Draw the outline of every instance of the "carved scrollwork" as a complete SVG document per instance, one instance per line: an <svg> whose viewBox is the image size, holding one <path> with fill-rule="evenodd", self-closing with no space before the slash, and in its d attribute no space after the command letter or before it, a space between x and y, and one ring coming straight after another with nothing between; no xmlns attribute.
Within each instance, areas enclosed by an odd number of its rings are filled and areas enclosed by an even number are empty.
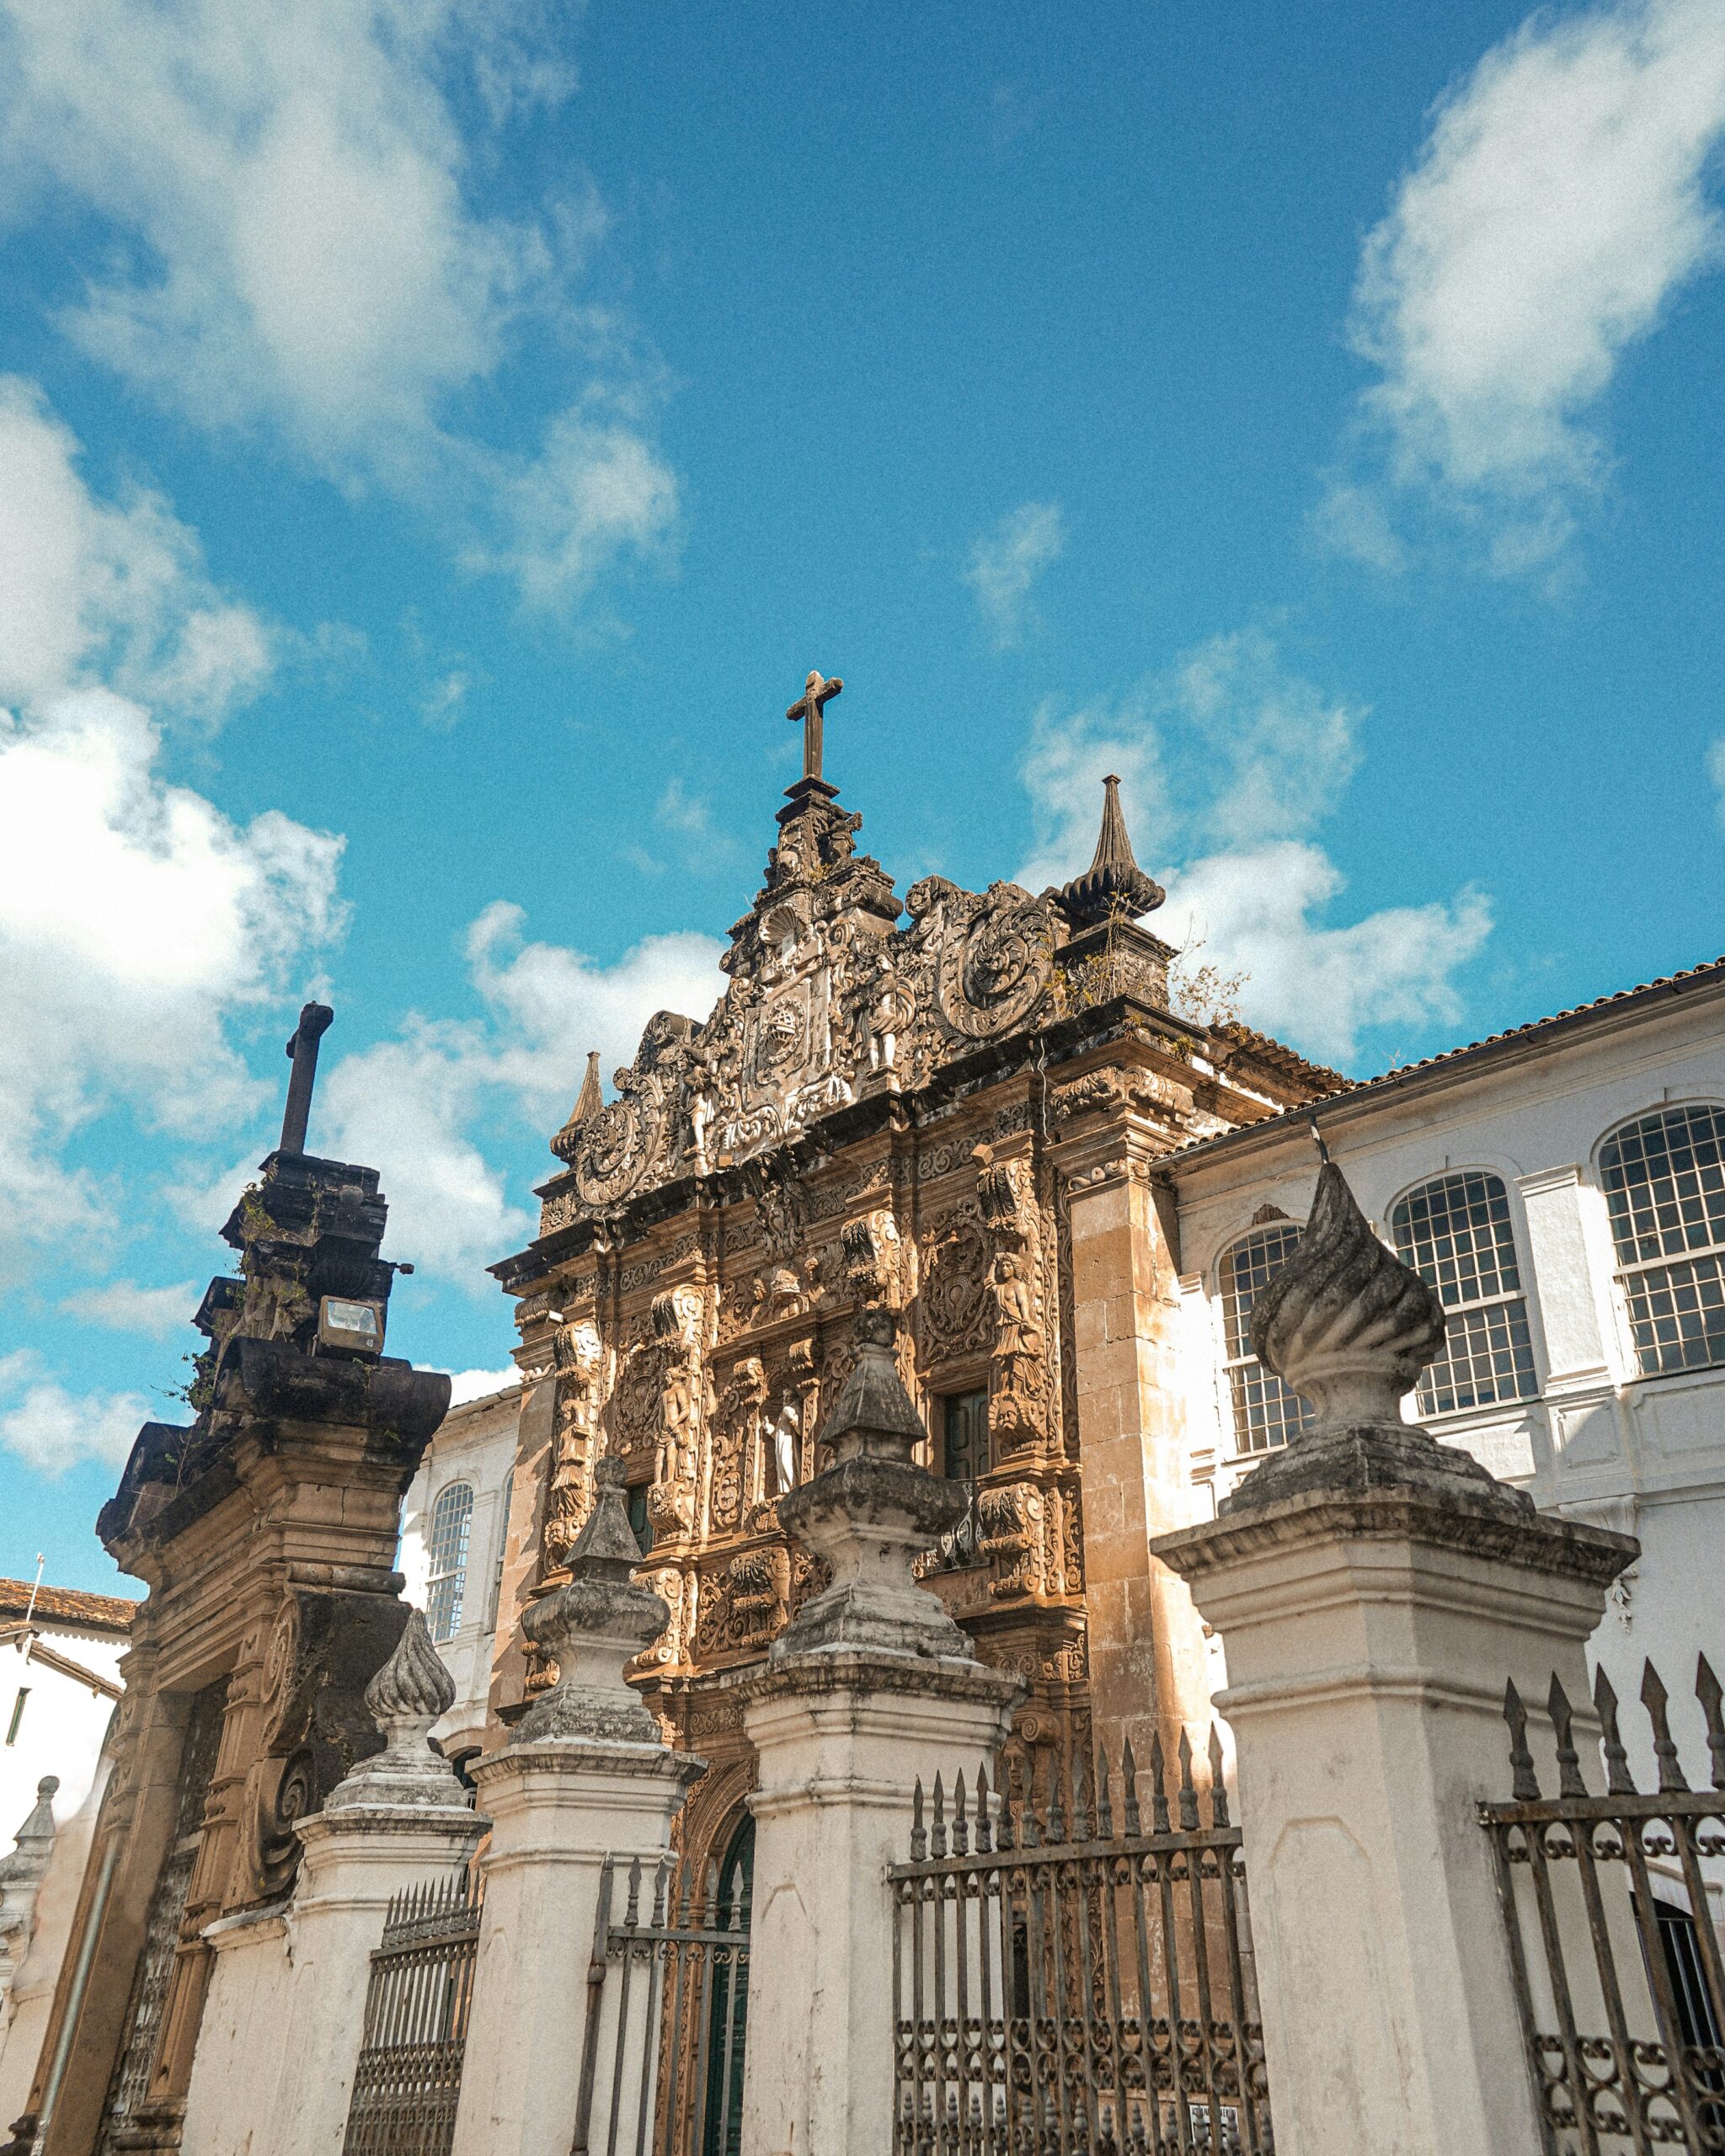
<svg viewBox="0 0 1725 2156"><path fill-rule="evenodd" d="M969 901L969 919L945 943L937 959L937 992L942 1017L959 1034L975 1039L991 1039L1024 1022L1047 994L1052 977L1055 932L1051 910L1013 885L994 885L980 900Z"/></svg>

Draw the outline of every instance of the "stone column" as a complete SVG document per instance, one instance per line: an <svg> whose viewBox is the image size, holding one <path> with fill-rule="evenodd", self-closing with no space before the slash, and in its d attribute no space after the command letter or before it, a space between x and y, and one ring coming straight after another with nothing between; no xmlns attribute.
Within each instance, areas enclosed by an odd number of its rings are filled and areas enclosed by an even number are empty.
<svg viewBox="0 0 1725 2156"><path fill-rule="evenodd" d="M660 1636L670 1615L664 1600L631 1579L640 1555L628 1523L621 1461L599 1463L595 1506L568 1556L569 1581L531 1606L521 1621L534 1646L556 1660L559 1682L518 1723L507 1745L478 1761L473 1772L494 1830L484 1865L485 1897L454 2156L565 2156L577 2145L584 2052L609 2061L615 2035L617 1986L589 1986L606 1858L656 1860L668 1849L672 1821L705 1762L665 1747L655 1721L622 1674L626 1662ZM635 2148L639 2072L622 2088L618 2148Z"/></svg>
<svg viewBox="0 0 1725 2156"><path fill-rule="evenodd" d="M443 1879L464 1864L489 1822L467 1807L454 1770L429 1748L429 1731L454 1700L454 1686L430 1640L422 1613L414 1610L393 1656L366 1689L366 1707L386 1734L386 1748L360 1763L332 1792L323 1810L296 1824L304 1854L291 1901L258 1918L227 1919L206 1935L216 1954L188 2099L182 2146L185 2156L340 2156L362 2034L371 1962L393 1895L429 1880Z"/></svg>
<svg viewBox="0 0 1725 2156"><path fill-rule="evenodd" d="M1172 1238L1151 1178L1156 1152L1149 1134L1126 1113L1111 1127L1063 1144L1059 1153L1071 1229L1075 1371L1082 1480L1087 1626L1092 1697L1097 1723L1146 1758L1158 1732L1171 1756L1183 1726L1203 1719L1209 1679L1203 1636L1185 1588L1151 1553L1154 1537L1192 1516L1183 1376L1178 1366L1180 1308Z"/></svg>
<svg viewBox="0 0 1725 2156"><path fill-rule="evenodd" d="M772 1647L766 1670L742 1682L745 1730L758 1754L749 2015L741 2145L752 2156L879 2156L893 2142L892 1907L884 1870L908 1855L915 1781L974 1774L1005 1737L1024 1687L1017 1678L982 1667L937 1598L914 1581L911 1562L959 1518L962 1496L911 1463L927 1434L897 1374L890 1314L868 1308L857 1318L859 1357L822 1434L835 1465L779 1502L782 1524L831 1567L831 1583L805 1606Z"/></svg>
<svg viewBox="0 0 1725 2156"><path fill-rule="evenodd" d="M1538 1516L1529 1498L1400 1417L1400 1401L1443 1339L1444 1314L1430 1290L1374 1237L1337 1169L1327 1162L1300 1249L1253 1311L1252 1343L1260 1358L1319 1410L1316 1427L1246 1479L1210 1524L1160 1539L1156 1554L1182 1574L1226 1642L1229 1687L1216 1700L1233 1724L1270 2097L1279 2156L1433 2156L1445 2150L1536 2156L1542 2148L1487 1838L1476 1821L1477 1801L1509 1793L1504 1686L1513 1678L1524 1700L1544 1700L1554 1672L1574 1700L1588 1696L1583 1646L1601 1615L1607 1585L1637 1550L1632 1539Z"/></svg>

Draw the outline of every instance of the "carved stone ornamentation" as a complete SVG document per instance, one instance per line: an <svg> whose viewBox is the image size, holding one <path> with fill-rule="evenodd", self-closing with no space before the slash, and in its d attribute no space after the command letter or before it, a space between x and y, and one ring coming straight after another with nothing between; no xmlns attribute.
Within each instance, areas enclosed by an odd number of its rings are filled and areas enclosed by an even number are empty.
<svg viewBox="0 0 1725 2156"><path fill-rule="evenodd" d="M932 1363L974 1352L985 1342L991 1310L987 1284L991 1251L976 1211L968 1207L949 1214L937 1227L928 1244L921 1291L922 1343L925 1358Z"/></svg>
<svg viewBox="0 0 1725 2156"><path fill-rule="evenodd" d="M1293 1255L1253 1306L1251 1327L1252 1348L1264 1364L1318 1409L1316 1423L1244 1479L1217 1509L1225 1516L1247 1512L1315 1490L1405 1489L1466 1498L1519 1514L1533 1511L1531 1495L1503 1484L1460 1447L1438 1444L1426 1432L1402 1420L1399 1404L1445 1340L1445 1316L1437 1294L1374 1235L1338 1168L1326 1157L1308 1221Z"/></svg>
<svg viewBox="0 0 1725 2156"><path fill-rule="evenodd" d="M657 1744L658 1724L622 1676L625 1662L658 1640L671 1614L661 1597L633 1581L640 1555L627 1513L625 1472L620 1461L606 1458L597 1465L595 1508L569 1556L569 1582L525 1609L521 1627L533 1647L557 1663L558 1683L531 1707L511 1733L512 1744L575 1737Z"/></svg>
<svg viewBox="0 0 1725 2156"><path fill-rule="evenodd" d="M596 1425L601 1344L595 1326L584 1321L562 1326L555 1341L556 1393L554 1455L542 1537L543 1554L547 1569L562 1566L590 1508L590 1467Z"/></svg>
<svg viewBox="0 0 1725 2156"><path fill-rule="evenodd" d="M431 1727L455 1701L456 1686L433 1645L423 1612L413 1609L393 1653L367 1686L364 1696L366 1710L384 1733L384 1749L361 1761L331 1792L324 1808L332 1811L404 1806L463 1808L466 1798L454 1769L429 1743Z"/></svg>

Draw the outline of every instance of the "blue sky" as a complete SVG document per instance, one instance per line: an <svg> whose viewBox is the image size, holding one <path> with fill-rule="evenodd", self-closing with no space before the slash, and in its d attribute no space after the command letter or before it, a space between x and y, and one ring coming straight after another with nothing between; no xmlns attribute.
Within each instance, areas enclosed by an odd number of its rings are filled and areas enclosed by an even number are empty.
<svg viewBox="0 0 1725 2156"><path fill-rule="evenodd" d="M317 0L274 19L236 0L0 0L0 1570L114 1584L90 1525L142 1417L168 1412L220 1219L279 1120L286 1037L307 992L334 1001L312 1145L380 1167L401 1258L391 1348L457 1373L502 1369L513 1334L483 1265L519 1245L590 1045L615 1067L654 1007L708 1008L719 937L749 901L798 745L781 715L812 664L846 679L827 722L828 767L893 873L1044 883L1087 861L1103 771L1120 770L1140 856L1171 889L1161 926L1242 985L1245 1017L1358 1074L1717 954L1725 843L1725 403L1719 395L1725 19L1714 0L1580 8L1114 5L480 6L469 0Z"/></svg>

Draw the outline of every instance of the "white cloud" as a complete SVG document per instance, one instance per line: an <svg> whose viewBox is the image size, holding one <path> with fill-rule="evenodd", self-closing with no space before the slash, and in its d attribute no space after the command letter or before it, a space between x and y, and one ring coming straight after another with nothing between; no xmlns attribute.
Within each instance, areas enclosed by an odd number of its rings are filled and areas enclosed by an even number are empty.
<svg viewBox="0 0 1725 2156"><path fill-rule="evenodd" d="M110 1467L123 1465L142 1422L151 1418L150 1405L142 1394L93 1393L76 1397L56 1380L40 1377L40 1359L28 1349L0 1357L0 1444L38 1473L51 1479L87 1461Z"/></svg>
<svg viewBox="0 0 1725 2156"><path fill-rule="evenodd" d="M96 680L174 712L214 721L263 685L273 664L270 632L251 609L222 597L208 579L197 539L158 495L134 486L112 503L94 497L77 469L79 446L31 383L0 376L0 701L29 703L77 684Z"/></svg>
<svg viewBox="0 0 1725 2156"><path fill-rule="evenodd" d="M1357 729L1365 715L1286 670L1268 636L1255 629L1204 643L1119 707L1063 712L1049 705L1038 714L1022 770L1031 798L1037 849L1018 878L1033 889L1065 882L1089 862L1099 824L1103 775L1115 772L1140 862L1168 887L1168 903L1152 924L1177 947L1202 943L1204 959L1226 974L1245 973L1242 1015L1316 1056L1347 1061L1369 1027L1445 1022L1459 1013L1452 977L1489 933L1490 907L1478 893L1464 892L1450 901L1388 909L1337 926L1324 918L1345 890L1344 877L1309 833L1337 805L1358 763Z"/></svg>
<svg viewBox="0 0 1725 2156"><path fill-rule="evenodd" d="M1717 812L1722 825L1725 825L1725 736L1721 736L1713 742L1706 753L1706 764L1708 776L1718 794Z"/></svg>
<svg viewBox="0 0 1725 2156"><path fill-rule="evenodd" d="M593 420L592 398L640 398L649 374L613 320L576 297L581 259L604 223L579 176L533 216L489 215L479 196L509 148L505 131L521 112L569 94L574 77L553 42L567 40L568 14L509 0L481 8L465 0L318 0L286 10L259 9L244 0L171 0L141 10L129 0L0 0L0 172L19 214L52 191L88 205L108 228L79 262L83 288L58 318L79 346L140 391L206 429L271 429L311 465L347 487L380 483L478 525L502 515L505 536L472 558L515 572L536 603L577 597L619 550L660 543L675 513L675 483L627 415ZM459 402L509 360L532 323L588 357L595 387L551 429L537 459L508 458L461 433Z"/></svg>
<svg viewBox="0 0 1725 2156"><path fill-rule="evenodd" d="M61 1307L69 1314L117 1331L136 1332L165 1339L188 1327L200 1299L200 1283L190 1281L172 1286L149 1288L123 1279L98 1289L86 1289L66 1299Z"/></svg>
<svg viewBox="0 0 1725 2156"><path fill-rule="evenodd" d="M1720 259L1721 221L1706 197L1710 161L1725 131L1725 13L1716 0L1625 0L1564 16L1543 8L1493 51L1436 108L1429 133L1387 216L1366 240L1356 296L1354 342L1381 376L1362 401L1362 430L1386 455L1389 488L1424 496L1482 530L1493 568L1509 574L1549 562L1570 535L1578 502L1598 484L1607 455L1591 418L1626 349L1657 327L1675 292ZM1378 495L1343 477L1318 517L1331 542L1391 568L1404 558Z"/></svg>
<svg viewBox="0 0 1725 2156"><path fill-rule="evenodd" d="M547 609L565 608L585 595L598 576L622 554L664 555L670 545L679 512L676 478L633 428L617 419L600 421L573 409L552 422L538 457L530 462L494 461L489 492L501 529L494 542L468 549L469 565L511 573L528 603Z"/></svg>
<svg viewBox="0 0 1725 2156"><path fill-rule="evenodd" d="M579 1089L587 1050L597 1048L607 1066L628 1061L648 1017L664 1007L703 1019L724 985L716 964L722 946L708 937L682 933L649 938L607 968L563 947L521 941L525 916L518 906L498 900L479 915L467 934L467 958L489 1017L472 1022L410 1019L396 1038L342 1059L321 1084L319 1110L340 1157L377 1161L384 1168L394 1245L424 1267L479 1294L489 1291L483 1269L532 1232L532 1217L517 1203L483 1148L500 1121L542 1139L562 1123Z"/></svg>
<svg viewBox="0 0 1725 2156"><path fill-rule="evenodd" d="M1059 504L1028 502L1012 510L975 543L964 575L996 644L1006 648L1017 643L1027 625L1030 593L1038 578L1063 554L1065 543L1065 517Z"/></svg>
<svg viewBox="0 0 1725 2156"><path fill-rule="evenodd" d="M23 720L0 712L0 973L8 985L8 1023L0 1032L0 1248L95 1227L105 1219L105 1198L94 1177L66 1162L66 1144L79 1126L116 1104L128 1106L147 1127L203 1139L244 1117L260 1097L228 1033L236 1016L282 995L307 953L339 931L336 874L342 841L269 811L238 826L195 792L168 783L159 769L160 734L141 708L102 691L58 697Z"/></svg>

